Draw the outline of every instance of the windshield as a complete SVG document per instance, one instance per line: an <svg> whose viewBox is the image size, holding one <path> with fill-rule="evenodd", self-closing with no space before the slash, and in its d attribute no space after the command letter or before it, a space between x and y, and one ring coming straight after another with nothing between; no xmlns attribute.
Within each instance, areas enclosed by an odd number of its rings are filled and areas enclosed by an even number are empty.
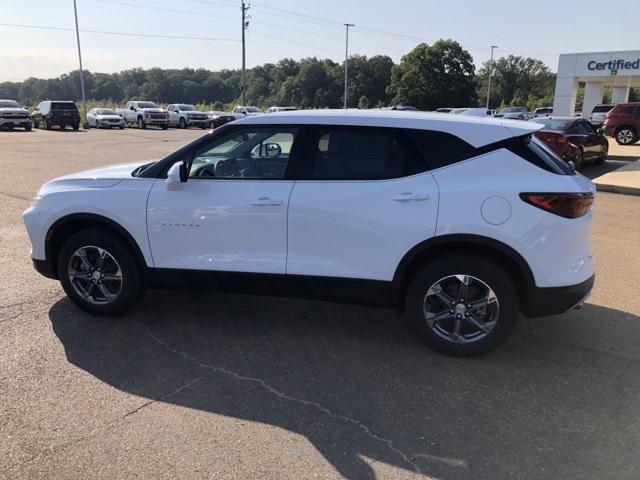
<svg viewBox="0 0 640 480"><path fill-rule="evenodd" d="M552 130L559 130L561 131L566 129L567 125L573 120L564 119L542 118L537 118L530 121L544 125L545 129Z"/></svg>
<svg viewBox="0 0 640 480"><path fill-rule="evenodd" d="M116 115L115 111L111 109L99 109L95 112L99 115Z"/></svg>
<svg viewBox="0 0 640 480"><path fill-rule="evenodd" d="M153 102L137 102L138 108L159 108L158 105Z"/></svg>
<svg viewBox="0 0 640 480"><path fill-rule="evenodd" d="M262 113L262 112L259 108L255 107L246 107L246 111L254 113Z"/></svg>
<svg viewBox="0 0 640 480"><path fill-rule="evenodd" d="M178 105L177 105L180 111L197 111L197 109L194 105L188 104L180 104Z"/></svg>
<svg viewBox="0 0 640 480"><path fill-rule="evenodd" d="M20 108L20 106L18 103L18 102L11 100L0 100L0 108Z"/></svg>

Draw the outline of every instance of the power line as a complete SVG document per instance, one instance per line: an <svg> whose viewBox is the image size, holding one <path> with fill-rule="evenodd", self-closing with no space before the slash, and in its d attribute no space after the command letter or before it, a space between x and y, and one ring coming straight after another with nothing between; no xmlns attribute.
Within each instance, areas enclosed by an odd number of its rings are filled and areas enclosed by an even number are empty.
<svg viewBox="0 0 640 480"><path fill-rule="evenodd" d="M259 35L278 40L288 43L294 44L317 50L322 51L336 55L339 55L339 53L331 50L326 49L305 43L297 42L267 33L266 33L253 29L252 32Z"/></svg>
<svg viewBox="0 0 640 480"><path fill-rule="evenodd" d="M237 39L225 38L203 37L167 35L147 34L127 32L120 32L96 30L91 30L81 29L80 32L86 33L135 37L156 38L188 40L216 41L227 42L238 42L241 41ZM40 29L43 30L68 31L76 31L72 28L34 25L18 24L0 23L0 26L15 28Z"/></svg>
<svg viewBox="0 0 640 480"><path fill-rule="evenodd" d="M141 9L159 11L192 15L197 16L205 16L215 18L234 19L235 21L237 17L229 15L222 15L210 13L206 13L191 11L168 8L134 4L131 3L113 0L94 0L96 2L123 6L127 6Z"/></svg>

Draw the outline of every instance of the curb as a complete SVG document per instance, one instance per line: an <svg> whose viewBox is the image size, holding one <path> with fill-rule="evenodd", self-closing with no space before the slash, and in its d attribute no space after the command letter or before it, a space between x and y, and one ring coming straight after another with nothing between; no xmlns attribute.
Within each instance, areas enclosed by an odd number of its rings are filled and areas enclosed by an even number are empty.
<svg viewBox="0 0 640 480"><path fill-rule="evenodd" d="M596 183L596 189L597 191L630 195L640 196L640 188L618 185L604 184Z"/></svg>

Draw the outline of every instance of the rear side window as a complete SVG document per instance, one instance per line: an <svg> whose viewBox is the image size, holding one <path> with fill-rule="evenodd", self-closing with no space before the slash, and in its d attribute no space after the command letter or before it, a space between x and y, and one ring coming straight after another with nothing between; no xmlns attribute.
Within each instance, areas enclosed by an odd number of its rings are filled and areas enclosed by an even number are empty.
<svg viewBox="0 0 640 480"><path fill-rule="evenodd" d="M448 133L432 131L413 130L409 130L408 134L430 169L436 169L459 162L477 155L476 149L469 144L457 137Z"/></svg>
<svg viewBox="0 0 640 480"><path fill-rule="evenodd" d="M312 143L313 147L312 153L313 163L310 178L317 180L373 180L403 177L426 171L427 167L401 131L389 129L358 127L319 127Z"/></svg>
<svg viewBox="0 0 640 480"><path fill-rule="evenodd" d="M626 114L628 114L632 115L637 113L638 107L634 105L629 105L631 106L626 106L623 108L623 112Z"/></svg>

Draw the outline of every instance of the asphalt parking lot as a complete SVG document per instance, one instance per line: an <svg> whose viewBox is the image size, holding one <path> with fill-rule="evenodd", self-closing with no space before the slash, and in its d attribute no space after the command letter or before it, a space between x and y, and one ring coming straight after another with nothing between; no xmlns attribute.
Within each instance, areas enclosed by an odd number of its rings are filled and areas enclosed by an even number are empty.
<svg viewBox="0 0 640 480"><path fill-rule="evenodd" d="M96 166L157 158L203 133L199 130L127 130L119 131L66 131L0 132L0 458L0 478L40 479L221 478L299 479L304 478L581 479L640 478L640 309L639 280L640 197L598 193L592 242L598 271L595 290L583 309L544 319L521 319L515 335L502 349L479 359L448 358L428 350L392 311L322 302L194 292L151 292L126 318L95 319L68 302L57 282L42 278L32 269L27 238L20 215L44 181L59 175Z"/></svg>

